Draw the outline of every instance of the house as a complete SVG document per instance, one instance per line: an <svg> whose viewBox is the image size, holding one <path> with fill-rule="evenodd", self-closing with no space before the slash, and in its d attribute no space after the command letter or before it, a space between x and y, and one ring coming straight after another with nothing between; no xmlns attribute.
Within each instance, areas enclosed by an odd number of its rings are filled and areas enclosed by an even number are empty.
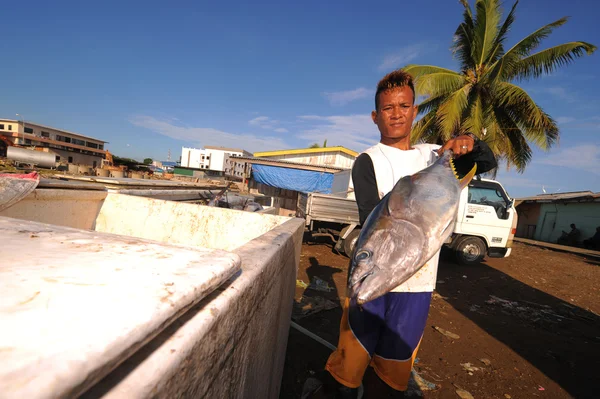
<svg viewBox="0 0 600 399"><path fill-rule="evenodd" d="M226 159L230 157L253 156L250 152L240 149L211 146L205 146L204 149L182 147L182 154L180 164L176 171L180 170L203 171L212 176L223 176L226 168Z"/></svg>
<svg viewBox="0 0 600 399"><path fill-rule="evenodd" d="M596 227L600 226L600 193L594 193L590 191L580 191L578 192L570 192L540 195L516 199L515 204L518 215L518 220L516 236L540 241L556 243L563 231L570 232L570 224L575 224L581 233L580 241L590 237L596 232Z"/></svg>
<svg viewBox="0 0 600 399"><path fill-rule="evenodd" d="M4 140L9 142L13 145L27 147L36 147L36 149L45 152L53 153L57 163L70 164L88 165L95 168L101 165L106 153L104 146L108 142L76 133L31 122L25 122L20 120L0 119L0 135Z"/></svg>
<svg viewBox="0 0 600 399"><path fill-rule="evenodd" d="M336 146L332 147L327 147L311 148L258 152L254 153L254 157L275 160L287 161L312 165L337 167L340 168L351 169L355 159L358 155L358 153L342 146Z"/></svg>

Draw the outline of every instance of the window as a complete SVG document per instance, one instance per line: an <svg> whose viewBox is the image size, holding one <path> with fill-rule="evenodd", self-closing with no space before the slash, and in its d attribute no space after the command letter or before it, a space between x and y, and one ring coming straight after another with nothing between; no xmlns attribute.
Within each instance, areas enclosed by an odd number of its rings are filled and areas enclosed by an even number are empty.
<svg viewBox="0 0 600 399"><path fill-rule="evenodd" d="M6 129L5 128L4 124L0 124L0 129L2 130Z"/></svg>
<svg viewBox="0 0 600 399"><path fill-rule="evenodd" d="M86 146L90 148L98 148L98 144L90 142L86 142Z"/></svg>
<svg viewBox="0 0 600 399"><path fill-rule="evenodd" d="M25 127L24 130L25 133L33 134L33 132L34 132L32 128Z"/></svg>
<svg viewBox="0 0 600 399"><path fill-rule="evenodd" d="M68 163L73 163L73 157L69 156L68 159Z"/></svg>
<svg viewBox="0 0 600 399"><path fill-rule="evenodd" d="M96 168L97 166L97 161L93 161L93 168Z"/></svg>
<svg viewBox="0 0 600 399"><path fill-rule="evenodd" d="M71 140L72 144L78 145L85 146L86 144L84 140L81 140L73 138Z"/></svg>
<svg viewBox="0 0 600 399"><path fill-rule="evenodd" d="M31 144L31 140L29 139L25 139L25 144Z"/></svg>
<svg viewBox="0 0 600 399"><path fill-rule="evenodd" d="M12 125L8 125L8 130L11 131L12 131Z"/></svg>
<svg viewBox="0 0 600 399"><path fill-rule="evenodd" d="M101 144L97 147L101 150L103 150L103 144Z"/></svg>
<svg viewBox="0 0 600 399"><path fill-rule="evenodd" d="M49 132L42 131L41 133L41 137L49 138L50 136Z"/></svg>
<svg viewBox="0 0 600 399"><path fill-rule="evenodd" d="M57 155L55 158L55 162L59 162L60 160L60 156Z"/></svg>
<svg viewBox="0 0 600 399"><path fill-rule="evenodd" d="M470 185L468 192L468 203L473 204L489 206L494 208L498 217L501 219L505 219L509 216L506 211L507 207L507 203L503 195L499 190L492 187L471 187Z"/></svg>

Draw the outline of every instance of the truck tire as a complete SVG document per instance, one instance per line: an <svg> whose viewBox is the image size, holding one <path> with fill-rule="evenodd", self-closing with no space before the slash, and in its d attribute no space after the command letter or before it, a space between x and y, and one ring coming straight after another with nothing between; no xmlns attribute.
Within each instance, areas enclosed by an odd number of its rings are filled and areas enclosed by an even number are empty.
<svg viewBox="0 0 600 399"><path fill-rule="evenodd" d="M471 236L460 239L454 247L454 251L457 262L460 264L469 266L479 264L484 259L486 252L486 245L480 238Z"/></svg>
<svg viewBox="0 0 600 399"><path fill-rule="evenodd" d="M358 237L360 234L360 229L354 229L344 240L343 246L344 252L349 258L351 258L353 254Z"/></svg>

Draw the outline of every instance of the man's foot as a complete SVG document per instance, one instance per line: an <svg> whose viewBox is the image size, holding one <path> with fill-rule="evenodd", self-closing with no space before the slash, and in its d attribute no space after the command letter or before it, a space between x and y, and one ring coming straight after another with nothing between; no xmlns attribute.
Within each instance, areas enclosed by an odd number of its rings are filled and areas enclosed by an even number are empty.
<svg viewBox="0 0 600 399"><path fill-rule="evenodd" d="M333 378L330 373L324 370L318 373L314 376L308 378L305 382L301 396L301 399L361 399L363 395L363 389L362 385L358 388L350 388L343 385Z"/></svg>

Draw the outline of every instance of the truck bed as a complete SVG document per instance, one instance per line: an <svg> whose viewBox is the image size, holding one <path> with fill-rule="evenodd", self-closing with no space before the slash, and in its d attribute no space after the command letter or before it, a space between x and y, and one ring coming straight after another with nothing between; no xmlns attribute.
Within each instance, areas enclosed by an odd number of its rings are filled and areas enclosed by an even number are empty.
<svg viewBox="0 0 600 399"><path fill-rule="evenodd" d="M297 216L305 219L307 225L314 221L321 221L346 224L359 223L359 215L356 200L327 194L307 193L300 193L298 197L297 212Z"/></svg>

